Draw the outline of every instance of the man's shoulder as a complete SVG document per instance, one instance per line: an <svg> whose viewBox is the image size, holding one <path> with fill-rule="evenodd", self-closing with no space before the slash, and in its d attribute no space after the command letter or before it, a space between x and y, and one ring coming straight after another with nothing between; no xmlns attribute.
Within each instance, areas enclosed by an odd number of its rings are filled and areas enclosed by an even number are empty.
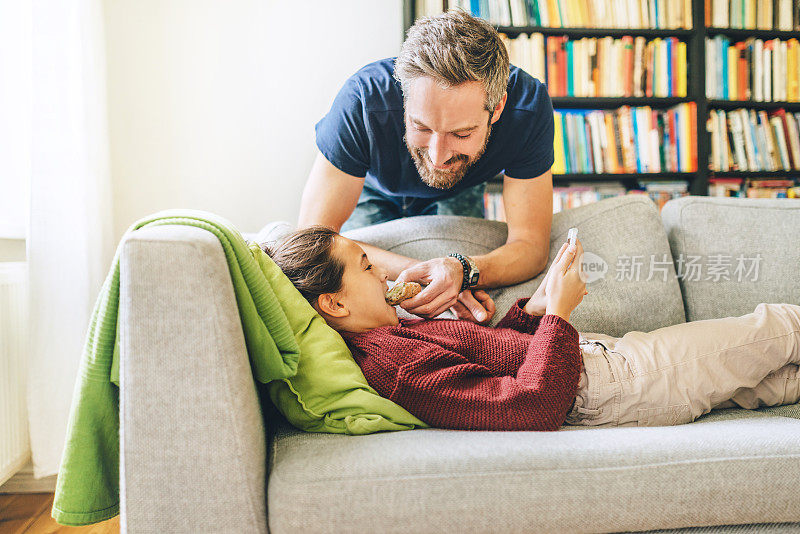
<svg viewBox="0 0 800 534"><path fill-rule="evenodd" d="M522 69L512 65L510 69L509 81L507 89L508 97L506 104L506 109L536 114L547 113L551 113L552 105L545 84Z"/></svg>
<svg viewBox="0 0 800 534"><path fill-rule="evenodd" d="M393 78L394 70L395 57L390 57L371 62L358 69L354 75L360 78L369 79L382 80L388 78Z"/></svg>
<svg viewBox="0 0 800 534"><path fill-rule="evenodd" d="M349 78L350 83L355 82L359 89L366 111L379 111L402 110L402 91L399 83L394 77L394 64L395 58L391 57L372 62L362 67Z"/></svg>

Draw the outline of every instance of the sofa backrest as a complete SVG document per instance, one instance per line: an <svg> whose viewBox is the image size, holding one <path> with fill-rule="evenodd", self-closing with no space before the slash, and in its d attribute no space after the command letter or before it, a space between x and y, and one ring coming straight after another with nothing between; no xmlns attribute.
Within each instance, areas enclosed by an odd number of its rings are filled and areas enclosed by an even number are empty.
<svg viewBox="0 0 800 534"><path fill-rule="evenodd" d="M658 211L650 199L643 196L629 195L609 199L557 213L553 218L548 268L565 239L569 228L576 226L587 256L584 265L596 270L586 273L597 278L586 285L589 293L571 317L571 322L580 332L596 332L619 337L631 330L647 331L685 321L684 309L667 239ZM438 257L454 252L470 255L485 254L505 243L508 229L504 223L457 216L422 216L402 219L345 232L345 236L400 254L422 259ZM516 299L532 295L546 273L547 268L534 279L508 287L489 291L498 306L492 325L500 320ZM597 269L603 267L607 270L602 276Z"/></svg>
<svg viewBox="0 0 800 534"><path fill-rule="evenodd" d="M661 214L676 266L687 316L690 321L741 315L752 312L759 302L782 302L800 304L800 199L757 199L690 196L666 202Z"/></svg>

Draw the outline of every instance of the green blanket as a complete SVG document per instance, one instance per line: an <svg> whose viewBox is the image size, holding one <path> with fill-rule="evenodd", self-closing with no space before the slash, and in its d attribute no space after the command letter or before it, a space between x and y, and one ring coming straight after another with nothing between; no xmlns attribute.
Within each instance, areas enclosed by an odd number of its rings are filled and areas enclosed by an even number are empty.
<svg viewBox="0 0 800 534"><path fill-rule="evenodd" d="M119 270L120 244L95 305L88 332L73 396L67 431L67 437L57 480L52 516L61 525L84 525L105 520L119 514L119 355L117 323L119 296ZM163 225L187 225L205 229L220 239L230 270L254 378L264 383L293 376L298 369L299 348L288 321L271 287L240 233L227 221L209 213L186 210L176 210L159 213L135 223L127 232L146 226Z"/></svg>

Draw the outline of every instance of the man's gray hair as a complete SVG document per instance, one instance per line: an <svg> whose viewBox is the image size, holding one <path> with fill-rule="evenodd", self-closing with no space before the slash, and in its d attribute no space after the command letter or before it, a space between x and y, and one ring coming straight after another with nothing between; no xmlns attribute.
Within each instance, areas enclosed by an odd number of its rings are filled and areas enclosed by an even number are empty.
<svg viewBox="0 0 800 534"><path fill-rule="evenodd" d="M481 81L486 89L486 108L491 114L506 92L509 75L509 60L507 50L498 33L490 24L459 9L455 9L436 16L418 19L408 31L407 37L395 62L395 78L400 82L405 98L409 82L423 76L431 77L444 87L449 87L469 81Z"/></svg>

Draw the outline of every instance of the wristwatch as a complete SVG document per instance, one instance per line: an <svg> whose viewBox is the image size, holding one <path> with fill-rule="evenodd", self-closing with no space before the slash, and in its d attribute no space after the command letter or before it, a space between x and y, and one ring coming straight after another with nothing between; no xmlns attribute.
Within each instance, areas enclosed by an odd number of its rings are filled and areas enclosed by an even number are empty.
<svg viewBox="0 0 800 534"><path fill-rule="evenodd" d="M476 263L468 256L464 256L458 253L451 253L447 256L456 258L461 262L463 269L463 279L460 291L476 286L478 283L480 273Z"/></svg>

